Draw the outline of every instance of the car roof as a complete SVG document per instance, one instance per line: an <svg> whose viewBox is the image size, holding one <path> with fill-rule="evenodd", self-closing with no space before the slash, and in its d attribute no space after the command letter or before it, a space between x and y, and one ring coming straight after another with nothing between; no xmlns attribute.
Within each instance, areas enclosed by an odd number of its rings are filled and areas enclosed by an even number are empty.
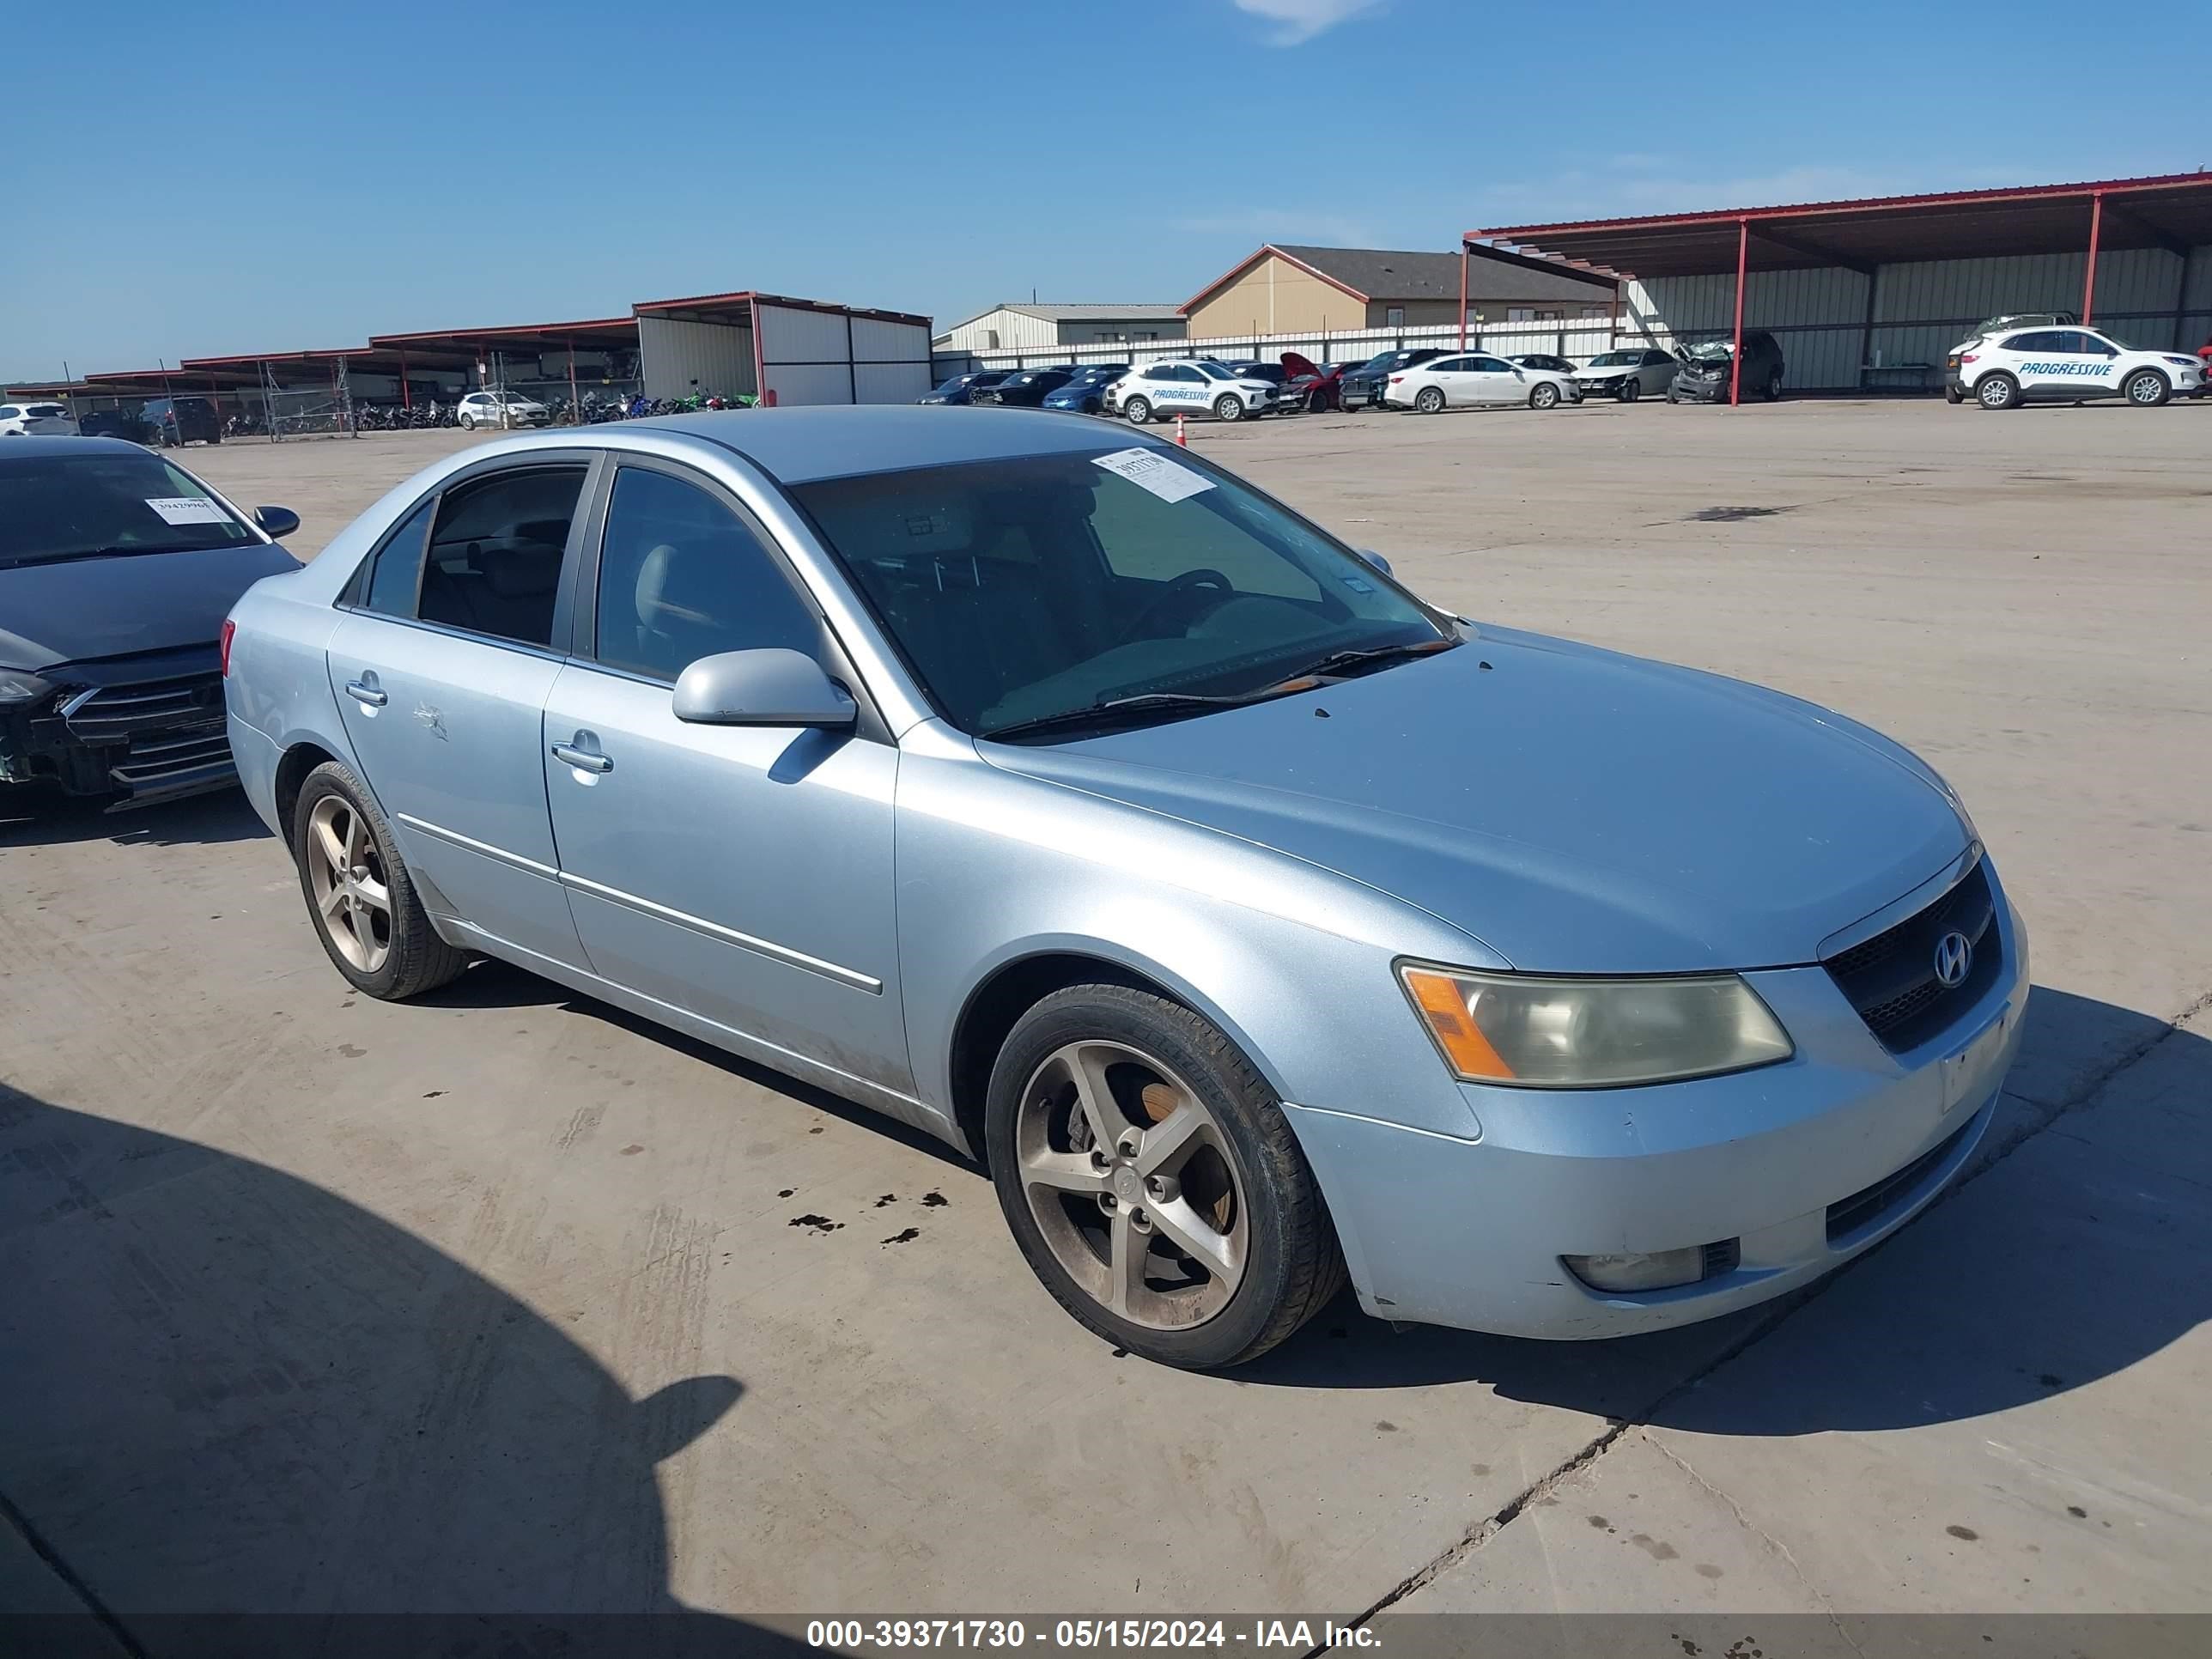
<svg viewBox="0 0 2212 1659"><path fill-rule="evenodd" d="M737 452L777 481L788 484L872 472L1136 446L1170 447L1159 439L1133 432L1113 434L1109 444L1093 424L1022 409L866 405L709 411L623 423L628 429L659 430L708 440ZM578 434L557 429L538 438L549 446L574 446Z"/></svg>
<svg viewBox="0 0 2212 1659"><path fill-rule="evenodd" d="M9 439L0 455L9 459L73 456L100 453L140 454L148 453L143 447L121 439L94 436L70 436L57 434L24 434Z"/></svg>

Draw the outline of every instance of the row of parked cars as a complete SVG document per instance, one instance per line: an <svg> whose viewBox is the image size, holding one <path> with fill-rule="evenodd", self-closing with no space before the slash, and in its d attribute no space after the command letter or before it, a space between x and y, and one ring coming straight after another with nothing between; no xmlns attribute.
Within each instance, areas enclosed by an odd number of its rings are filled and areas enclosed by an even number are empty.
<svg viewBox="0 0 2212 1659"><path fill-rule="evenodd" d="M1228 422L1279 414L1398 407L1431 414L1450 407L1520 404L1540 410L1601 397L1632 403L1649 395L1676 401L1724 401L1735 375L1732 340L1694 343L1678 353L1647 347L1607 350L1579 365L1568 358L1540 353L1509 356L1432 347L1394 349L1358 362L1317 363L1292 350L1278 361L1161 360L1139 368L1124 362L973 371L951 377L918 401L926 404L986 404L1036 407L1120 416L1139 425L1168 416L1206 416ZM1785 370L1781 349L1771 334L1755 330L1744 335L1740 395L1775 399L1780 395Z"/></svg>
<svg viewBox="0 0 2212 1659"><path fill-rule="evenodd" d="M205 398L181 397L149 400L136 412L118 409L94 410L75 416L63 403L41 400L0 403L0 436L112 436L151 447L173 447L194 441L221 442L222 424L213 403Z"/></svg>

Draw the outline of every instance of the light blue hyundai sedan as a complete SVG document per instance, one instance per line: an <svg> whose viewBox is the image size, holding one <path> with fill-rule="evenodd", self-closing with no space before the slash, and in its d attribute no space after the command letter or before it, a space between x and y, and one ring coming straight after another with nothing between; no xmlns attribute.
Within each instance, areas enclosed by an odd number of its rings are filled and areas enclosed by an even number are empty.
<svg viewBox="0 0 2212 1659"><path fill-rule="evenodd" d="M1015 1242L1053 1297L1103 1339L1178 1367L1232 1367L1288 1337L1343 1284L1376 1316L1541 1338L1599 1338L1712 1317L1790 1291L1860 1253L1925 1206L1975 1151L2017 1045L2029 979L2026 936L1963 806L1942 778L1893 742L1816 706L1739 683L1452 616L1233 473L1145 435L1031 411L842 408L750 411L519 436L468 449L395 489L302 570L263 580L240 602L224 636L229 738L247 793L291 852L310 918L338 972L369 995L408 999L491 956L869 1105L987 1161Z"/></svg>

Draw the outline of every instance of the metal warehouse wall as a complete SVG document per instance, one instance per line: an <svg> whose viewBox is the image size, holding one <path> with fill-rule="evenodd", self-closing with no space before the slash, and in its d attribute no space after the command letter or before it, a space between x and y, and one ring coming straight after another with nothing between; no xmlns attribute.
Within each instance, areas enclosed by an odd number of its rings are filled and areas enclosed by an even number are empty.
<svg viewBox="0 0 2212 1659"><path fill-rule="evenodd" d="M762 303L757 307L766 386L780 405L905 402L921 396L929 386L929 331L927 325Z"/></svg>
<svg viewBox="0 0 2212 1659"><path fill-rule="evenodd" d="M1863 363L1940 365L1947 350L1982 319L2002 312L2080 309L2087 252L2077 253L1902 264L1881 266L1873 279L1873 328L1868 331L1869 278L1841 268L1750 273L1745 286L1745 326L1775 332L1788 364L1784 386L1793 389L1856 389ZM2148 349L2193 349L2212 326L2212 250L2197 249L2185 266L2182 258L2165 250L2128 250L2100 254L2093 324L2129 343ZM1723 274L1632 282L1626 289L1623 337L1646 331L1663 344L1729 333L1732 326L1735 277Z"/></svg>
<svg viewBox="0 0 2212 1659"><path fill-rule="evenodd" d="M638 318L643 388L647 397L677 398L692 392L728 394L757 391L752 331L746 327L670 319L645 314Z"/></svg>
<svg viewBox="0 0 2212 1659"><path fill-rule="evenodd" d="M951 329L945 349L953 351L1042 347L1058 343L1057 325L1049 319L1000 308Z"/></svg>

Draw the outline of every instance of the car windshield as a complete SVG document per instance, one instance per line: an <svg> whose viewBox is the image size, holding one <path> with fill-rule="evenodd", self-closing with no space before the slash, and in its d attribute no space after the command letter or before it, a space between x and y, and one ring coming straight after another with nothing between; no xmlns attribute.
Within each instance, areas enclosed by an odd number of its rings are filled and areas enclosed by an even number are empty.
<svg viewBox="0 0 2212 1659"><path fill-rule="evenodd" d="M0 459L0 567L99 555L151 554L242 544L258 540L257 535L181 470L149 453L99 450L85 454Z"/></svg>
<svg viewBox="0 0 2212 1659"><path fill-rule="evenodd" d="M1206 705L1166 707L1176 697L1236 698L1261 693L1342 652L1439 647L1457 637L1365 561L1227 475L1147 447L1025 457L830 479L792 489L940 711L957 726L978 736L1127 698L1163 699L1139 719L1201 712Z"/></svg>
<svg viewBox="0 0 2212 1659"><path fill-rule="evenodd" d="M1591 359L1589 367L1593 368L1615 367L1636 367L1642 363L1644 354L1641 350L1615 350L1601 354Z"/></svg>
<svg viewBox="0 0 2212 1659"><path fill-rule="evenodd" d="M1686 358L1695 361L1724 361L1733 356L1733 341L1722 339L1693 343L1682 347L1682 353Z"/></svg>

